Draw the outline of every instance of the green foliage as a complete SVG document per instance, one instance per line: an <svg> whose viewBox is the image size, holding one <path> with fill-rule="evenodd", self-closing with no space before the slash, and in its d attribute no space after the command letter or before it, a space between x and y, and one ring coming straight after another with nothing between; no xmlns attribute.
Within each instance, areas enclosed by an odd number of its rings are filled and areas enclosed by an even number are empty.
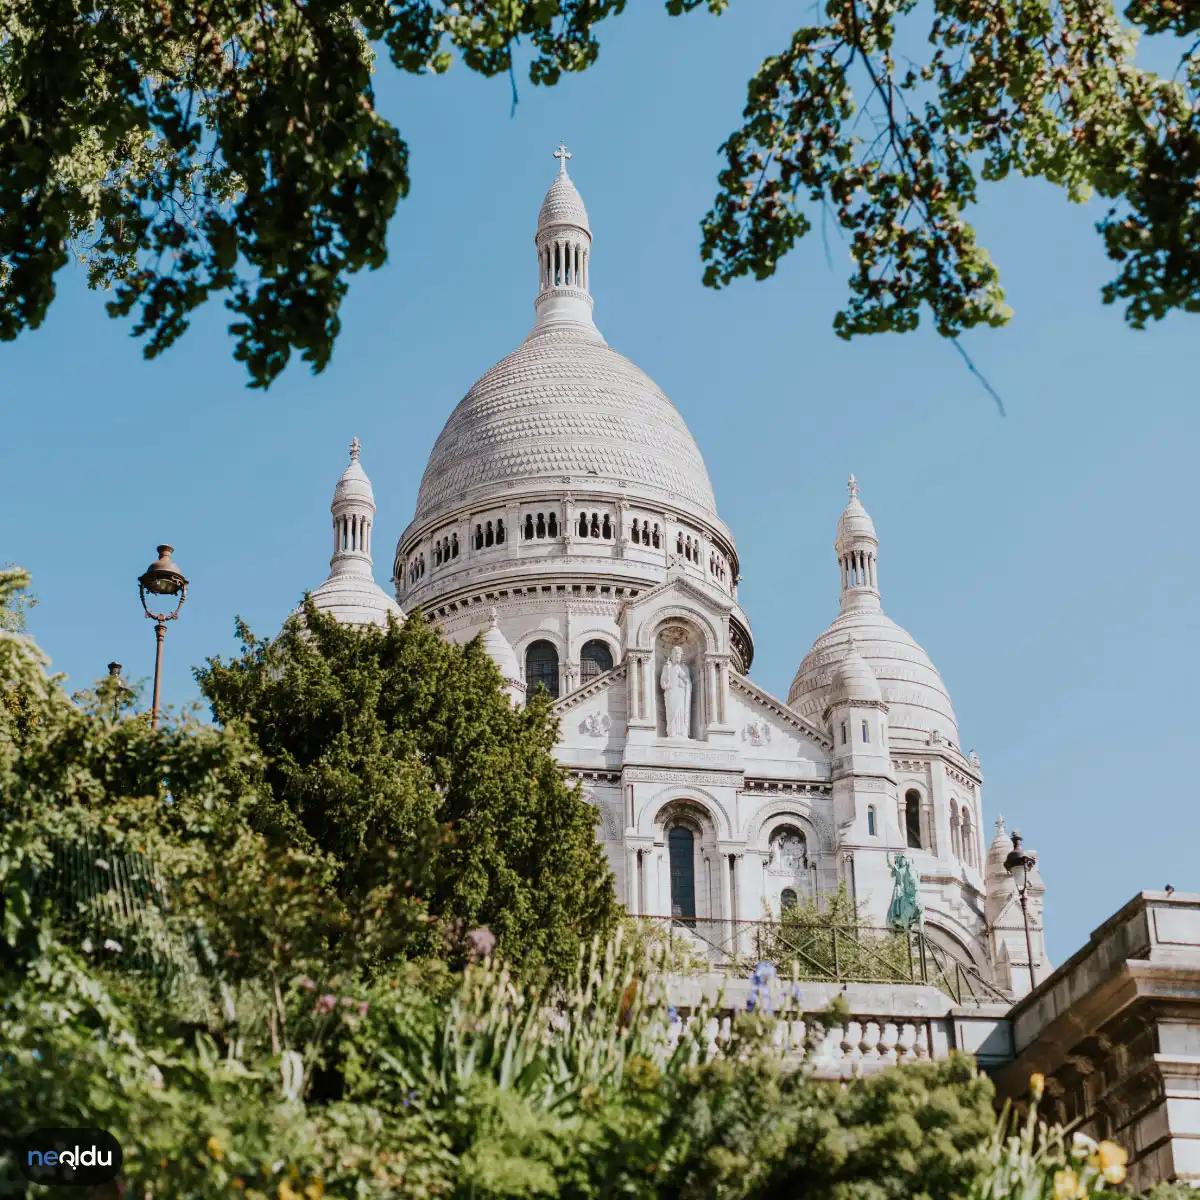
<svg viewBox="0 0 1200 1200"><path fill-rule="evenodd" d="M21 689L33 718L22 727L0 708L0 1192L41 1196L18 1179L10 1141L32 1126L102 1126L123 1146L122 1194L176 1200L535 1200L759 1200L911 1197L934 1200L1084 1200L1124 1175L1118 1148L1072 1141L1029 1118L994 1128L991 1085L962 1057L843 1082L817 1082L772 1049L777 1015L740 1013L719 1054L710 1057L706 1006L674 1038L660 949L617 936L546 983L509 970L476 932L473 961L456 973L442 959L413 959L430 923L403 852L336 857L320 849L318 832L346 854L360 843L336 823L373 830L397 818L394 791L364 792L309 831L301 781L316 758L268 761L237 719L221 730L189 722L152 730L112 679L73 703L28 638L0 634L0 684ZM378 697L363 726L380 744L405 745L448 797L459 787L458 764L491 755L505 723L489 707L499 687L472 646L444 659L421 622L341 641L309 611L309 636L252 646L238 663L206 669L223 694L254 695L260 721L288 697L310 729L325 729L326 773L335 792L360 763L335 733L365 693ZM554 733L544 714L529 716L528 753L539 763ZM462 732L468 696L487 731L474 743ZM845 1013L804 1014L813 1041ZM438 733L396 741L416 713ZM276 796L260 790L271 772L297 786ZM280 844L279 829L304 829L312 845ZM422 672L437 677L440 699L418 681ZM0 603L19 580L0 574ZM469 778L486 791L487 771Z"/></svg>
<svg viewBox="0 0 1200 1200"><path fill-rule="evenodd" d="M486 926L498 936L505 956L527 968L546 966L560 973L573 968L582 944L612 931L619 913L610 872L595 833L596 811L571 787L551 752L558 732L544 696L517 710L502 692L498 671L477 640L461 648L443 641L418 614L385 630L350 628L306 604L303 623L294 619L274 641L258 641L242 626L243 655L227 664L214 659L196 675L218 721L245 721L262 755L247 783L261 797L253 815L257 826L305 851L320 850L339 865L338 888L343 896L370 879L372 847L393 846L443 931Z"/></svg>
<svg viewBox="0 0 1200 1200"><path fill-rule="evenodd" d="M927 305L940 334L951 337L976 325L1001 325L1010 318L998 274L966 216L981 183L1002 180L1011 173L1045 178L1081 202L1094 192L1114 202L1100 226L1108 253L1122 268L1103 293L1106 302L1127 301L1126 318L1136 329L1174 309L1200 310L1200 5L1132 0L1124 16L1151 33L1171 33L1189 42L1174 80L1161 78L1135 64L1136 33L1121 22L1110 0L996 0L942 0L930 7L912 1L827 0L820 22L797 29L786 49L765 61L749 85L743 124L725 141L720 191L702 226L706 283L717 288L742 275L767 278L796 241L809 233L816 208L847 237L853 265L850 302L833 323L840 336L914 329ZM673 12L695 8L702 0L670 0Z"/></svg>
<svg viewBox="0 0 1200 1200"><path fill-rule="evenodd" d="M339 311L351 274L385 262L387 221L410 186L407 147L396 128L375 110L372 77L376 47L400 70L416 74L445 72L456 50L470 69L489 75L507 72L517 40L533 48L530 79L546 85L595 61L594 23L623 6L623 0L555 0L467 5L439 0L279 0L267 6L253 0L0 0L0 341L40 325L55 294L55 277L73 250L86 262L91 285L112 288L111 316L139 313L134 332L145 337L148 358L163 352L184 332L195 308L222 293L236 318L230 329L254 387L269 385L296 349L318 371L327 365L340 324Z"/></svg>

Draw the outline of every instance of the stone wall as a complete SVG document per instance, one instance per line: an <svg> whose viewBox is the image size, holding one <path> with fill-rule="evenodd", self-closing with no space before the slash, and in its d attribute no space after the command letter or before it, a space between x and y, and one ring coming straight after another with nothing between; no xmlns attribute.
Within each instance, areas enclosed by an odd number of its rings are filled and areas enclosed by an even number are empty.
<svg viewBox="0 0 1200 1200"><path fill-rule="evenodd" d="M1028 1094L1029 1075L1038 1071L1046 1076L1045 1116L1065 1123L1078 1121L1085 1134L1119 1141L1130 1153L1130 1185L1136 1192L1160 1180L1176 1179L1200 1185L1200 895L1143 891L1092 934L1088 943L1009 1012L1015 1058L993 1072L1000 1095L1020 1103Z"/></svg>

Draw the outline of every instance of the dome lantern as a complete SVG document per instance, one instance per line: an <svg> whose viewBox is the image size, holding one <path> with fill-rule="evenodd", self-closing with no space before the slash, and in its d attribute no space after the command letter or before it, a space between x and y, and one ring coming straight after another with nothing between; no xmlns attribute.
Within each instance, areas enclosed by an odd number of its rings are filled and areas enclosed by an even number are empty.
<svg viewBox="0 0 1200 1200"><path fill-rule="evenodd" d="M858 497L858 483L852 473L848 480L849 500L838 523L835 547L842 575L840 603L842 613L856 609L878 609L880 605L876 567L878 540L873 523Z"/></svg>
<svg viewBox="0 0 1200 1200"><path fill-rule="evenodd" d="M356 436L350 444L348 464L336 484L330 509L333 520L333 554L330 560L330 573L325 582L312 593L312 599L319 609L348 624L386 626L388 614L403 622L404 614L398 604L379 587L373 576L372 539L376 508L371 483L361 464L361 446Z"/></svg>
<svg viewBox="0 0 1200 1200"><path fill-rule="evenodd" d="M592 239L586 208L567 170L567 161L573 156L561 143L553 156L559 160L559 172L545 196L539 214L535 238L538 260L539 288L535 303L536 327L552 326L564 323L592 326L592 299L589 289L590 260Z"/></svg>

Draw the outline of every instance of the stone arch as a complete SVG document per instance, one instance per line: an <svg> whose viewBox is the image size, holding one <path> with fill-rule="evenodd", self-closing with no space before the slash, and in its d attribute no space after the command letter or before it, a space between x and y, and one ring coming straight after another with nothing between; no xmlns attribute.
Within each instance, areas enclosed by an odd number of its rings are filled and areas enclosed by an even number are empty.
<svg viewBox="0 0 1200 1200"><path fill-rule="evenodd" d="M687 921L704 923L720 917L724 859L720 846L723 811L709 796L701 799L690 791L684 790L669 798L651 803L654 840L664 857L659 884L660 903L666 915ZM690 849L690 862L679 860L685 845ZM679 886L682 882L685 895L680 895ZM676 836L685 830L688 838ZM689 898L692 911L686 911Z"/></svg>
<svg viewBox="0 0 1200 1200"><path fill-rule="evenodd" d="M927 909L924 924L925 934L933 944L947 950L966 965L974 966L985 980L992 980L991 971L977 936L963 925L958 919L941 910Z"/></svg>
<svg viewBox="0 0 1200 1200"><path fill-rule="evenodd" d="M767 852L770 837L776 828L791 821L799 823L809 842L810 854L832 854L835 848L832 828L824 818L812 811L811 805L790 798L775 801L765 806L756 813L751 824L746 827L746 850Z"/></svg>
<svg viewBox="0 0 1200 1200"><path fill-rule="evenodd" d="M661 790L642 803L637 812L636 829L638 835L660 840L663 824L675 811L695 810L697 820L708 820L716 838L728 839L733 837L732 822L723 804L710 792L703 788L684 785L673 785Z"/></svg>
<svg viewBox="0 0 1200 1200"><path fill-rule="evenodd" d="M669 605L652 610L637 627L633 642L638 649L652 650L662 625L672 622L692 625L700 632L705 653L719 653L721 640L710 618L696 609L677 605Z"/></svg>

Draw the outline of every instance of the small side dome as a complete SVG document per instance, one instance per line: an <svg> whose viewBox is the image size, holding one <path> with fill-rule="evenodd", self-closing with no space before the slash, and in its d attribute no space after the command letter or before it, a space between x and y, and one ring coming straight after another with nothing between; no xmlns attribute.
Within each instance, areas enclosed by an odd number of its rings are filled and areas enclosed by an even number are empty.
<svg viewBox="0 0 1200 1200"><path fill-rule="evenodd" d="M830 705L849 702L882 703L883 697L878 681L870 666L859 653L854 639L850 637L845 655L833 672L829 701Z"/></svg>
<svg viewBox="0 0 1200 1200"><path fill-rule="evenodd" d="M482 646L495 663L503 679L507 682L519 682L521 678L520 665L513 647L498 626L497 610L493 606L489 626L482 636Z"/></svg>

